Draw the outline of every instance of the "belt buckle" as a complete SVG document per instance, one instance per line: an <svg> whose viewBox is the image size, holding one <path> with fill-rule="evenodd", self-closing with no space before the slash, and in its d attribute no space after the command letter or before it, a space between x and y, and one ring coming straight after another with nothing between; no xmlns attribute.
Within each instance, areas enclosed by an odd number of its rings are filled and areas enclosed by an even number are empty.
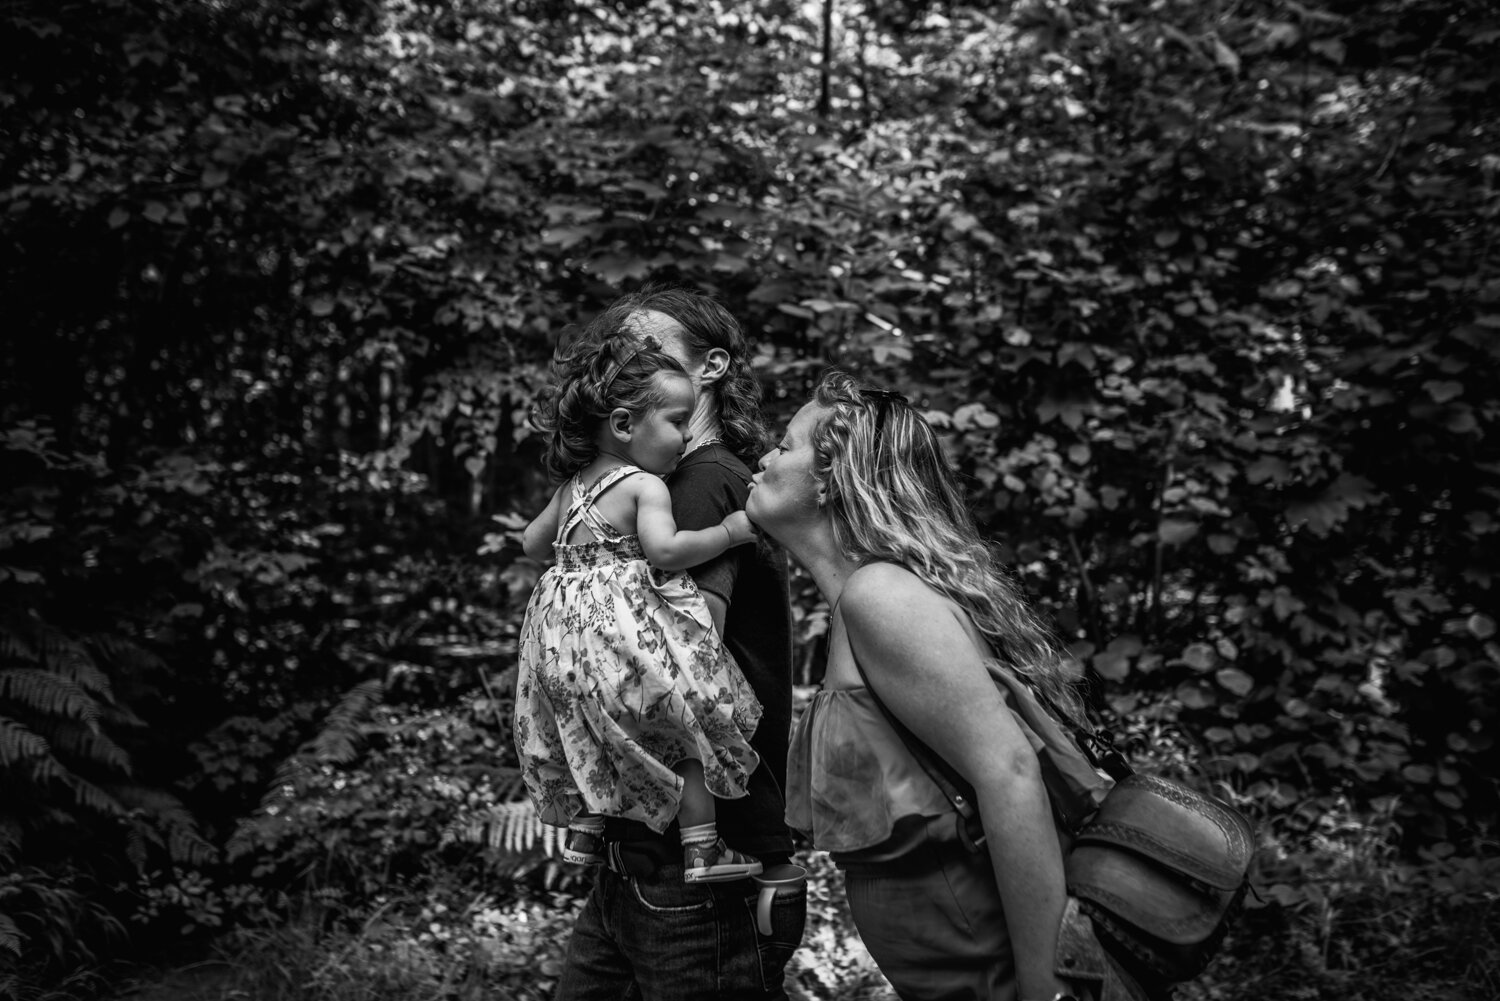
<svg viewBox="0 0 1500 1001"><path fill-rule="evenodd" d="M628 876L620 850L621 842L617 841L607 841L606 846L606 865L612 871L621 876Z"/></svg>

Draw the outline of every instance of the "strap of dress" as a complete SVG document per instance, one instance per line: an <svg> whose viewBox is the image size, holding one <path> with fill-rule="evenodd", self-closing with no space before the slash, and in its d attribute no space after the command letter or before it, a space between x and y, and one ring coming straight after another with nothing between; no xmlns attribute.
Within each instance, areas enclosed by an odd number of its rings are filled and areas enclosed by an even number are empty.
<svg viewBox="0 0 1500 1001"><path fill-rule="evenodd" d="M625 537L600 515L594 505L600 495L616 483L632 473L643 471L638 467L627 465L614 468L600 478L586 492L579 477L575 476L573 482L573 500L559 526L556 544L563 544L577 525L582 524L592 532L596 539L615 544Z"/></svg>

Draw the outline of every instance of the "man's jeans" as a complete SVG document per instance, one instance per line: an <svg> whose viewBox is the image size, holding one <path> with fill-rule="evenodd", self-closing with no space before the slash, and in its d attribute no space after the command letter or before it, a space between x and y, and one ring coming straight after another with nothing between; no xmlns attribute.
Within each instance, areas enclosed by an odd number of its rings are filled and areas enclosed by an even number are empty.
<svg viewBox="0 0 1500 1001"><path fill-rule="evenodd" d="M757 886L751 878L719 883L684 883L681 864L667 864L645 877L624 876L600 865L594 886L574 927L556 997L557 1001L620 1001L627 998L648 1001L743 1001L787 998L783 984L784 968L800 942L806 921L807 885L778 891L772 907L772 936L761 936L756 927Z"/></svg>

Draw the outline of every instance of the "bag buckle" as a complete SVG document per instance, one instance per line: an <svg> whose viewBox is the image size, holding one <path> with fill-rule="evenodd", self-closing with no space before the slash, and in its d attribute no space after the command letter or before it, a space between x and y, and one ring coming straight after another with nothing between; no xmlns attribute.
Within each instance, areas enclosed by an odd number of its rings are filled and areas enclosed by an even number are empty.
<svg viewBox="0 0 1500 1001"><path fill-rule="evenodd" d="M1115 744L1113 734L1104 728L1080 734L1079 743L1094 765L1104 771L1118 782L1133 774L1134 770L1125 756Z"/></svg>

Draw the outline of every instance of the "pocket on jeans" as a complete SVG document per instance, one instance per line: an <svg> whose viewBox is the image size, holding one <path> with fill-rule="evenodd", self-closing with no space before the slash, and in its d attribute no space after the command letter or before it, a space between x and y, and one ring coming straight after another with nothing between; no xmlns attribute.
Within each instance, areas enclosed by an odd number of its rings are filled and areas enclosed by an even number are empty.
<svg viewBox="0 0 1500 1001"><path fill-rule="evenodd" d="M778 889L771 905L771 935L761 935L756 919L757 895L751 895L744 898L747 915L756 942L763 988L771 993L783 985L786 966L801 942L805 930L807 907L807 887L805 883L797 887Z"/></svg>
<svg viewBox="0 0 1500 1001"><path fill-rule="evenodd" d="M711 912L714 906L712 896L706 885L683 883L679 871L675 879L670 877L647 879L630 878L628 883L639 904L647 910L659 914L701 915Z"/></svg>

